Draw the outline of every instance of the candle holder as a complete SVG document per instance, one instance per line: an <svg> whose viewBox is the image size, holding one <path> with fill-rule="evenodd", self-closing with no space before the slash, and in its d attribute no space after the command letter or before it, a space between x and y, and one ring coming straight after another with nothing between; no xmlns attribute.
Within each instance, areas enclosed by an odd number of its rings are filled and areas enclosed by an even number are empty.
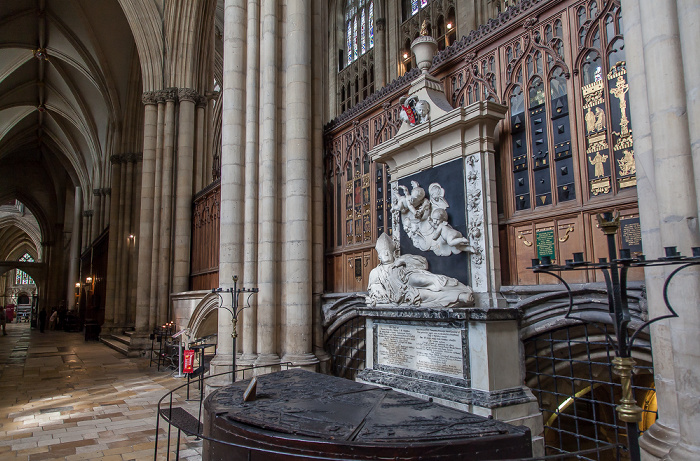
<svg viewBox="0 0 700 461"><path fill-rule="evenodd" d="M599 226L607 238L608 258L599 258L598 263L584 261L583 253L573 253L573 260L567 260L564 265L552 264L550 256L532 260L532 270L536 273L545 273L559 280L566 288L569 299L569 306L565 318L595 325L595 323L572 315L574 303L572 290L569 285L557 272L580 270L600 270L604 276L608 298L609 312L614 328L615 336L614 340L605 333L607 339L615 344L616 357L612 360L614 372L620 376L622 389L622 396L616 410L620 419L627 424L630 455L633 461L640 461L640 451L638 441L639 433L637 424L641 419L643 410L636 403L631 386L631 378L635 363L631 355L632 347L640 332L652 324L661 320L678 317L668 298L668 289L673 278L681 271L692 266L700 265L700 247L692 247L692 256L682 256L674 246L664 247L665 256L650 261L643 254L633 257L629 249L620 249L619 256L616 247L616 235L620 227L620 214L604 213L597 215ZM628 327L631 317L628 305L627 286L627 275L630 268L663 266L678 265L666 278L663 288L663 299L669 313L646 321L629 336Z"/></svg>

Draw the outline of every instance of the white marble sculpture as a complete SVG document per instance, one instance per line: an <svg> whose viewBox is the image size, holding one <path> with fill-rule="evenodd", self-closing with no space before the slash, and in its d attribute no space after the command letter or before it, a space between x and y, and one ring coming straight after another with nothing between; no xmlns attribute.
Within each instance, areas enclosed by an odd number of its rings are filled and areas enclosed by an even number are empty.
<svg viewBox="0 0 700 461"><path fill-rule="evenodd" d="M383 232L375 246L380 264L370 272L368 282L368 295L365 302L372 307L378 304L403 305L446 308L467 306L473 304L473 295L470 287L453 278L429 272L427 261L424 257L413 255L394 256L395 246L391 238Z"/></svg>
<svg viewBox="0 0 700 461"><path fill-rule="evenodd" d="M430 118L430 104L424 100L419 100L417 96L413 96L409 97L403 97L399 100L401 105L400 118L411 126L415 126L428 121Z"/></svg>
<svg viewBox="0 0 700 461"><path fill-rule="evenodd" d="M429 186L430 198L426 196L425 191L417 182L411 181L412 188L410 193L407 187L399 185L394 201L393 208L400 215L403 228L415 247L423 251L432 251L439 256L447 256L465 251L472 252L469 242L461 233L450 226L446 209L449 205L444 198L445 191L438 183L434 183Z"/></svg>

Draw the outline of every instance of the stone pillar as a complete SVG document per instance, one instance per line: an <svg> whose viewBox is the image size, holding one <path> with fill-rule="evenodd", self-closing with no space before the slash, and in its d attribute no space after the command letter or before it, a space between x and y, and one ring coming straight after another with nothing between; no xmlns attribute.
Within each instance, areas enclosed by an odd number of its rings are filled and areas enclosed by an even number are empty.
<svg viewBox="0 0 700 461"><path fill-rule="evenodd" d="M66 300L66 306L69 311L75 310L75 283L79 281L79 277L80 243L81 210L82 206L82 191L81 187L76 187L74 194L74 209L72 227L72 231L69 254L69 265L67 281Z"/></svg>
<svg viewBox="0 0 700 461"><path fill-rule="evenodd" d="M119 211L118 200L112 202L110 199L110 217L109 221L111 230L109 234L108 245L108 257L106 281L105 306L105 314L103 330L107 331L114 326L114 321L116 300L115 296L117 287L117 275L118 271L117 260L117 245L118 235L117 235ZM112 190L117 200L121 194L120 192L121 186L121 165L117 156L114 156L110 159L112 168L111 179Z"/></svg>
<svg viewBox="0 0 700 461"><path fill-rule="evenodd" d="M193 175L194 177L194 186L193 191L196 193L202 190L208 183L205 178L205 148L207 136L207 121L206 116L207 97L200 95L196 99L195 124L195 155Z"/></svg>
<svg viewBox="0 0 700 461"><path fill-rule="evenodd" d="M277 80L278 64L277 53L278 33L277 2L273 0L262 0L261 57L261 76L260 139L260 189L260 232L258 238L258 286L260 290L258 296L257 323L257 347L258 357L255 365L273 365L279 363L277 352L277 324L278 288L277 284L278 224L277 200L278 192L278 160L277 105L278 85Z"/></svg>
<svg viewBox="0 0 700 461"><path fill-rule="evenodd" d="M130 241L128 237L131 231L131 216L133 192L133 173L135 160L133 154L125 155L125 173L123 176L122 183L124 188L120 200L120 204L122 208L120 215L120 222L117 245L119 257L118 261L119 269L117 300L114 319L117 327L122 328L125 326L127 321L129 281L128 271L130 255Z"/></svg>
<svg viewBox="0 0 700 461"><path fill-rule="evenodd" d="M165 114L165 96L164 92L160 91L156 93L156 99L158 104L157 115L156 140L155 165L154 188L153 195L154 199L153 212L153 234L151 263L149 312L148 323L148 330L150 331L157 326L158 309L159 303L158 297L159 275L160 248L161 240L161 222L162 196L161 192L162 188L162 179L164 136Z"/></svg>
<svg viewBox="0 0 700 461"><path fill-rule="evenodd" d="M92 210L86 210L82 212L82 233L81 237L82 245L81 247L83 251L88 248L90 243L89 239L90 233L90 219L92 216Z"/></svg>
<svg viewBox="0 0 700 461"><path fill-rule="evenodd" d="M105 198L104 203L102 217L103 221L102 222L102 229L104 229L110 225L111 211L111 196L112 188L111 187L107 188L103 188L102 192Z"/></svg>
<svg viewBox="0 0 700 461"><path fill-rule="evenodd" d="M246 93L245 57L246 43L246 0L226 0L224 15L224 51L223 92L224 104L222 125L220 249L219 282L221 287L227 288L233 286L232 277L236 275L242 276L243 262L243 253L244 188L243 184L244 170L245 116ZM231 369L233 349L231 340L232 326L230 314L224 310L220 310L218 318L218 339L217 354L212 363L212 372L217 373Z"/></svg>
<svg viewBox="0 0 700 461"><path fill-rule="evenodd" d="M172 197L173 183L173 165L175 149L175 105L177 97L177 90L172 88L164 91L166 102L164 124L163 156L162 173L161 200L159 268L158 277L158 311L156 321L158 325L168 321L171 265L171 249L172 213L173 201Z"/></svg>
<svg viewBox="0 0 700 461"><path fill-rule="evenodd" d="M645 252L667 246L676 246L684 254L689 254L691 246L700 246L700 233L698 229L697 177L694 173L698 167L693 161L689 123L696 122L689 113L691 105L696 107L695 96L686 92L694 87L697 76L684 76L688 64L696 74L693 63L697 62L697 31L688 31L685 21L697 16L697 5L669 0L650 3L633 2L625 7L625 13L632 11L632 25L628 26L625 16L625 28L632 30L636 27L634 14L638 11L643 49L643 70L646 82L646 95L652 150L637 152L637 121L635 117L635 155L641 165L654 165L652 192L657 200L639 201L642 224L655 223L658 215L658 233L643 228ZM642 439L645 459L693 460L700 451L700 414L693 404L700 393L700 354L697 347L697 333L700 328L700 314L695 303L700 295L700 273L693 269L684 271L674 278L670 301L680 318L655 326L652 332L653 348L661 347L661 357L655 357L655 379L660 385L657 389L660 419ZM650 317L666 312L659 296L663 288L658 272L652 271L646 275L647 290L650 294ZM683 25L683 39L690 41L681 45L679 24ZM670 399L677 399L677 405L669 404ZM671 344L671 357L665 353ZM633 74L639 73L632 62ZM684 51L689 51L687 63ZM654 258L662 254L648 254ZM668 408L660 407L664 401ZM681 439L676 442L677 433Z"/></svg>
<svg viewBox="0 0 700 461"><path fill-rule="evenodd" d="M100 234L103 229L101 225L102 206L101 189L94 189L93 192L94 197L93 200L93 209L94 213L91 222L91 234L93 240L97 238Z"/></svg>
<svg viewBox="0 0 700 461"><path fill-rule="evenodd" d="M312 351L312 311L311 258L312 254L311 189L311 59L311 18L310 3L303 0L288 0L285 45L285 88L286 130L285 201L286 217L284 255L286 273L284 279L284 343L282 349L285 355L281 361L288 361L300 366L315 366L318 362Z"/></svg>
<svg viewBox="0 0 700 461"><path fill-rule="evenodd" d="M187 88L180 88L178 92L180 103L179 107L177 157L177 168L174 241L173 256L173 292L182 292L189 290L190 255L193 185L193 178L195 103L198 95L195 90Z"/></svg>
<svg viewBox="0 0 700 461"><path fill-rule="evenodd" d="M246 131L245 158L246 172L245 176L244 243L244 262L242 282L247 287L257 286L258 194L259 181L258 174L259 101L258 92L260 80L259 73L260 45L259 40L260 22L260 0L248 0L247 22L246 99ZM241 331L241 365L251 365L257 357L256 350L256 321L257 297L252 297L251 302L251 307L243 312L242 322L238 324Z"/></svg>
<svg viewBox="0 0 700 461"><path fill-rule="evenodd" d="M153 92L147 92L143 94L144 112L144 140L142 168L140 227L137 235L139 240L137 293L135 329L138 335L146 336L150 330L149 323L153 248L154 230L153 216L154 207L155 169L156 158L158 111L157 101Z"/></svg>
<svg viewBox="0 0 700 461"><path fill-rule="evenodd" d="M378 18L375 23L375 44L374 48L375 58L375 91L378 91L387 84L386 72L386 33L385 35L386 21L384 18ZM333 88L332 91L336 91Z"/></svg>
<svg viewBox="0 0 700 461"><path fill-rule="evenodd" d="M660 236L660 225L656 192L653 148L652 144L642 39L641 21L639 1L624 1L622 5L624 22L625 52L627 60L627 73L630 95L629 101L634 128L633 132L638 198L648 212L641 212L642 241L645 254L653 257L663 254ZM679 439L677 400L675 396L675 380L673 368L673 358L669 323L675 320L664 320L651 326L651 340L654 353L654 364L655 384L658 408L663 409L658 420L645 432L640 440L643 456L647 459L661 459ZM661 290L667 273L664 267L648 267L644 270L647 287L656 287L656 289L647 289L647 296L650 318L665 314L665 307Z"/></svg>

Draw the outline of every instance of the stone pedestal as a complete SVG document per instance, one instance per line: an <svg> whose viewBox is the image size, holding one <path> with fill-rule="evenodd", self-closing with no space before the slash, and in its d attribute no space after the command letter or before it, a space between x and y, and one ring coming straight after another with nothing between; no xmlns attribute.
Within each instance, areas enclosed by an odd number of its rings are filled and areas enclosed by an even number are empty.
<svg viewBox="0 0 700 461"><path fill-rule="evenodd" d="M527 426L532 431L535 454L543 451L542 430L542 417L535 398L527 387L523 386L516 310L497 308L484 309L476 308L433 309L427 308L404 308L392 306L363 307L360 312L366 319L366 368L358 376L358 381L390 387L399 391L461 410L484 416L489 416L508 423Z"/></svg>

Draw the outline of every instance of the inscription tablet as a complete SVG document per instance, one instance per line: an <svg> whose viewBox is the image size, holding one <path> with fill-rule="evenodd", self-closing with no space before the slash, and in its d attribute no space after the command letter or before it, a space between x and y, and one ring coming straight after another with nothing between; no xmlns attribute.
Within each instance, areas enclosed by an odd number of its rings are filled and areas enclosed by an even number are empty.
<svg viewBox="0 0 700 461"><path fill-rule="evenodd" d="M452 328L430 327L411 325L377 324L377 364L387 366L403 368L421 372L442 375L460 379L464 378L463 343L461 330Z"/></svg>

